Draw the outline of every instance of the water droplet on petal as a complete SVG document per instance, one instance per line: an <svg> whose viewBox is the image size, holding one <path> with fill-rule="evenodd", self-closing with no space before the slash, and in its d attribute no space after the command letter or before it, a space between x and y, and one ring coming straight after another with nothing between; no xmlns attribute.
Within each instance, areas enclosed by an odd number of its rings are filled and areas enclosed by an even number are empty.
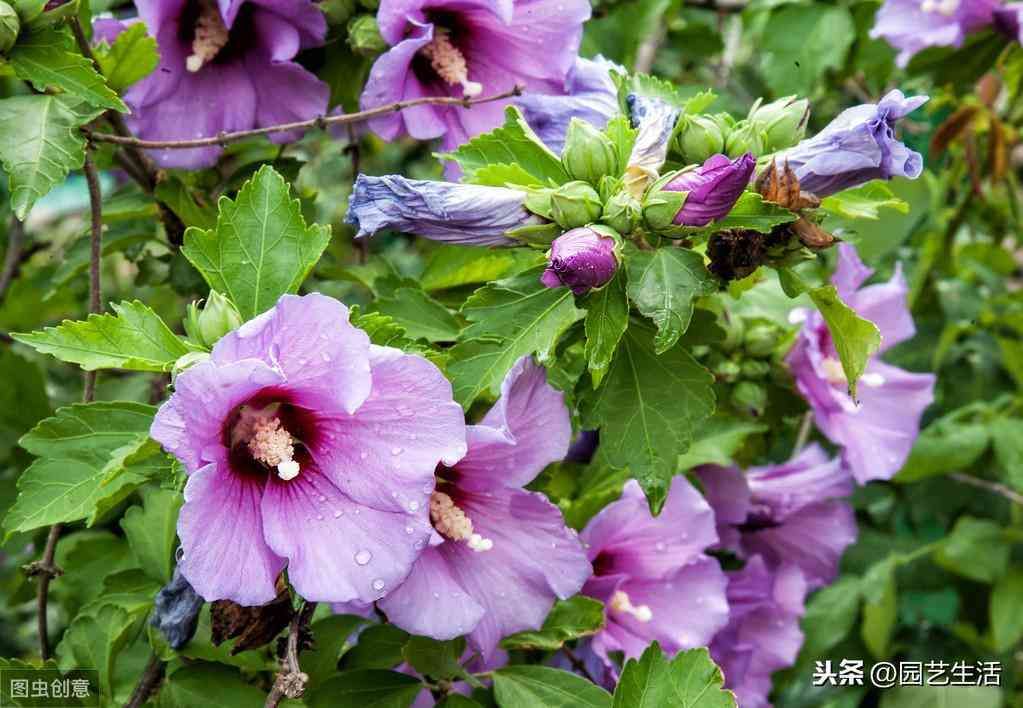
<svg viewBox="0 0 1023 708"><path fill-rule="evenodd" d="M391 454L396 456L401 454L403 452L403 448L399 447L395 447L391 449Z"/></svg>
<svg viewBox="0 0 1023 708"><path fill-rule="evenodd" d="M409 501L408 508L411 512L415 512L419 509L420 505L418 501L413 500L413 501Z"/></svg>
<svg viewBox="0 0 1023 708"><path fill-rule="evenodd" d="M339 518L343 515L343 511L339 509L334 512L334 518Z"/></svg>
<svg viewBox="0 0 1023 708"><path fill-rule="evenodd" d="M354 557L355 562L359 565L364 566L368 564L372 558L372 554L369 550L363 549L357 552Z"/></svg>
<svg viewBox="0 0 1023 708"><path fill-rule="evenodd" d="M369 454L365 451L361 451L359 457L360 455L360 459L364 460L367 459L368 455Z"/></svg>
<svg viewBox="0 0 1023 708"><path fill-rule="evenodd" d="M373 581L372 584L373 589L379 591L383 589L386 583L381 579L378 578Z"/></svg>

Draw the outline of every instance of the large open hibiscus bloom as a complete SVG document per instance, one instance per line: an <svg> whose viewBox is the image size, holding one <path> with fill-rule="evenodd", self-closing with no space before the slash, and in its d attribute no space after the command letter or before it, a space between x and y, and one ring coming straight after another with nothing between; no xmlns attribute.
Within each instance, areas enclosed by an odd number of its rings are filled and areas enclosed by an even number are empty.
<svg viewBox="0 0 1023 708"><path fill-rule="evenodd" d="M184 575L204 600L229 599L244 605L262 604L275 598L274 581L286 564L290 581L301 596L311 601L376 601L405 578L431 534L429 504L437 463L454 464L466 450L464 418L442 373L426 359L370 344L366 334L349 323L345 305L316 293L302 297L286 295L271 309L219 340L209 359L186 370L176 379L174 395L159 409L150 434L183 463L189 475L177 528L184 552L179 564Z"/></svg>

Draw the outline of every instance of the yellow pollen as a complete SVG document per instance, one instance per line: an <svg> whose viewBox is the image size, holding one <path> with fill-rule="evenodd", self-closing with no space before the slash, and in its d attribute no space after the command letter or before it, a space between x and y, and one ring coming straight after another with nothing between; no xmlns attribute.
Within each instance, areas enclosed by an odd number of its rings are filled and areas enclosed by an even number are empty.
<svg viewBox="0 0 1023 708"><path fill-rule="evenodd" d="M434 528L442 535L454 541L464 541L473 550L479 552L490 550L493 546L492 540L483 537L479 534L474 532L473 524L463 510L459 508L447 494L439 491L434 491L430 499L430 515Z"/></svg>
<svg viewBox="0 0 1023 708"><path fill-rule="evenodd" d="M192 45L192 54L186 58L186 69L190 72L194 73L199 71L203 65L211 61L228 42L229 32L224 22L217 5L213 0L198 0L199 8L199 15L196 23Z"/></svg>
<svg viewBox="0 0 1023 708"><path fill-rule="evenodd" d="M609 606L612 610L632 616L639 621L646 623L651 621L653 614L649 606L645 605L633 606L629 597L624 591L618 590L612 595Z"/></svg>
<svg viewBox="0 0 1023 708"><path fill-rule="evenodd" d="M841 363L839 360L832 357L827 357L822 360L821 365L822 371L827 381L834 385L840 385L844 386L848 385L848 381Z"/></svg>
<svg viewBox="0 0 1023 708"><path fill-rule="evenodd" d="M241 409L238 421L232 430L231 447L244 442L255 460L276 469L279 477L285 480L294 479L300 472L299 463L293 459L296 441L282 425L280 420L275 414L279 406L275 404L262 410L256 411L246 406Z"/></svg>
<svg viewBox="0 0 1023 708"><path fill-rule="evenodd" d="M468 98L476 97L481 93L483 88L481 84L468 79L468 67L464 54L451 42L448 32L442 29L436 29L432 42L421 49L423 55L430 60L431 65L441 79L451 85L460 85L463 89L463 95Z"/></svg>

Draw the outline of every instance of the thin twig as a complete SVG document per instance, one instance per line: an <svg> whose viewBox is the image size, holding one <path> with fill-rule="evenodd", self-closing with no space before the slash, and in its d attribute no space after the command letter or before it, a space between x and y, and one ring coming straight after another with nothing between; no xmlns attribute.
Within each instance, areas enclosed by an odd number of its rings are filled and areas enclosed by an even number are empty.
<svg viewBox="0 0 1023 708"><path fill-rule="evenodd" d="M574 669L584 676L588 680L595 684L598 683L587 669L584 663L567 645L563 645L561 650L566 656L568 658Z"/></svg>
<svg viewBox="0 0 1023 708"><path fill-rule="evenodd" d="M807 443L812 427L813 414L812 410L807 410L802 418L793 449L793 454L798 453Z"/></svg>
<svg viewBox="0 0 1023 708"><path fill-rule="evenodd" d="M21 261L24 238L24 225L16 218L12 217L11 225L8 231L8 242L0 277L0 302L2 302L8 288L13 281Z"/></svg>
<svg viewBox="0 0 1023 708"><path fill-rule="evenodd" d="M138 708L143 705L146 701L154 692L164 675L165 671L165 663L154 653L151 657L130 699L125 708Z"/></svg>
<svg viewBox="0 0 1023 708"><path fill-rule="evenodd" d="M102 213L101 194L98 174L91 153L91 149L86 149L83 167L87 182L90 199L91 227L90 250L90 313L99 313L102 309L101 297L100 260L102 245ZM44 661L50 657L47 616L49 584L53 578L61 574L62 570L54 564L57 543L63 527L60 522L50 527L44 552L41 560L30 565L27 569L28 575L40 575L37 591L37 613L40 653ZM83 402L88 403L94 399L96 374L88 371L85 376Z"/></svg>
<svg viewBox="0 0 1023 708"><path fill-rule="evenodd" d="M233 132L224 132L212 137L176 141L170 140L144 140L128 136L92 132L86 128L82 129L92 141L131 146L144 149L184 149L213 146L220 146L247 138L297 130L323 129L331 125L347 125L366 121L375 117L421 105L453 105L468 108L475 105L492 102L521 95L524 87L518 85L502 93L478 98L424 97L402 101L354 113L319 117L313 119Z"/></svg>
<svg viewBox="0 0 1023 708"><path fill-rule="evenodd" d="M667 30L665 23L661 22L657 26L640 45L637 50L634 65L634 72L646 74L650 72L657 54L659 48L666 36Z"/></svg>
<svg viewBox="0 0 1023 708"><path fill-rule="evenodd" d="M1018 505L1023 506L1023 495L1003 484L983 479L966 474L957 472L953 472L948 475L951 478L962 483L986 490L993 493L1001 496Z"/></svg>
<svg viewBox="0 0 1023 708"><path fill-rule="evenodd" d="M348 144L343 151L349 155L351 163L352 179L353 188L360 172L361 155L359 141L354 124L347 125ZM357 251L359 264L365 264L368 259L369 239L356 239L355 244Z"/></svg>
<svg viewBox="0 0 1023 708"><path fill-rule="evenodd" d="M305 602L301 610L294 615L290 625L283 669L278 673L272 688L265 701L264 708L276 708L283 698L298 699L304 694L306 684L308 680L308 675L301 671L298 656L300 650L299 639L302 630L309 622L317 603L313 602Z"/></svg>

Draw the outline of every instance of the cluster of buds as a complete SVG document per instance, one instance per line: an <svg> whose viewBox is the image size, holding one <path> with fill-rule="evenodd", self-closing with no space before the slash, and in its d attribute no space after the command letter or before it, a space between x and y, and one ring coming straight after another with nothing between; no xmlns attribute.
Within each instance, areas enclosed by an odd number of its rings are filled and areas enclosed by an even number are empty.
<svg viewBox="0 0 1023 708"><path fill-rule="evenodd" d="M737 121L728 114L700 115L686 116L681 120L675 135L673 146L688 163L699 163L718 153L723 153L733 158L748 153L759 156L790 147L799 142L805 133L809 112L809 101L791 96L765 104L758 100L745 119Z"/></svg>
<svg viewBox="0 0 1023 708"><path fill-rule="evenodd" d="M727 403L737 414L755 418L764 416L768 398L767 383L773 372L782 366L780 356L784 349L785 333L779 326L767 320L757 319L748 320L725 313L720 320L726 332L725 338L718 347L712 349L706 346L696 347L693 352L715 376L718 400Z"/></svg>

